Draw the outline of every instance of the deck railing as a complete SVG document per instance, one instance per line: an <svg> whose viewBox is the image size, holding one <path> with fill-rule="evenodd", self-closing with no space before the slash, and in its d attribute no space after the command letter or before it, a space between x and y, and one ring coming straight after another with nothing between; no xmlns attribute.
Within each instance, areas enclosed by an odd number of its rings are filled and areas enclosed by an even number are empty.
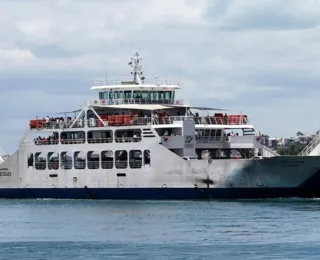
<svg viewBox="0 0 320 260"><path fill-rule="evenodd" d="M53 140L34 140L35 145L55 145L60 144L60 143L65 145L74 144L84 144L87 140L87 143L92 144L100 144L111 143L115 141L117 143L124 143L141 142L142 138L138 136L139 137L119 137L115 136L115 138L90 138L84 139L86 138L70 139L65 139L57 140L59 139Z"/></svg>
<svg viewBox="0 0 320 260"><path fill-rule="evenodd" d="M152 105L156 104L165 105L184 105L184 100L182 99L161 99L155 100L157 99L141 98L125 98L123 99L105 99L89 100L88 99L87 104L91 106L102 106L115 105L136 104L145 104Z"/></svg>
<svg viewBox="0 0 320 260"><path fill-rule="evenodd" d="M128 120L123 120L120 115L114 120L107 120L91 119L87 120L79 119L75 122L71 121L63 122L58 122L52 121L47 123L45 122L41 122L35 127L30 126L30 130L40 130L45 129L49 130L73 128L83 128L86 126L90 128L104 127L115 126L123 126L146 125L155 125L172 124L177 121L194 120L195 124L208 125L246 125L249 123L247 117L238 117L235 119L230 120L219 117L210 116L204 117L182 116L156 117L135 117Z"/></svg>
<svg viewBox="0 0 320 260"><path fill-rule="evenodd" d="M105 86L112 85L110 86L119 85L130 85L134 86L137 85L132 80L132 78L119 78L108 80L107 80L104 78L98 78L94 80L93 85L94 86ZM143 84L162 85L168 85L179 86L179 82L178 81L170 80L163 78L154 78L152 79L147 79L143 80Z"/></svg>

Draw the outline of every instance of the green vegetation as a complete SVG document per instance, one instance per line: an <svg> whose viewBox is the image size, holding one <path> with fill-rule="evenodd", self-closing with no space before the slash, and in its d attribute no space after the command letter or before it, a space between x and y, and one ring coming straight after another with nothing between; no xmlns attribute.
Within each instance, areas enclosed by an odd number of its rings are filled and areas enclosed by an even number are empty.
<svg viewBox="0 0 320 260"><path fill-rule="evenodd" d="M277 148L277 152L281 155L297 155L305 148L306 144L296 143L292 143L285 147L279 147Z"/></svg>

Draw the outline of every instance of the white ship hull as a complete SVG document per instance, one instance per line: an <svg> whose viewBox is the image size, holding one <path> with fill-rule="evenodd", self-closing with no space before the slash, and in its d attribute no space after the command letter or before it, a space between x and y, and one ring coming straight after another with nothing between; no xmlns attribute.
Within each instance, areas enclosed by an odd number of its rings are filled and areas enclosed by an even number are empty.
<svg viewBox="0 0 320 260"><path fill-rule="evenodd" d="M152 150L162 155L158 160L153 160L150 166L145 166L140 169L82 170L45 170L40 172L30 167L26 168L25 152L23 148L0 164L0 198L25 198L100 199L197 199L220 198L258 198L291 197L315 197L320 195L320 157L316 156L301 157L297 156L287 157L273 157L261 160L241 159L219 159L210 161L204 160L184 160L161 146L157 146ZM73 181L75 176L78 181Z"/></svg>

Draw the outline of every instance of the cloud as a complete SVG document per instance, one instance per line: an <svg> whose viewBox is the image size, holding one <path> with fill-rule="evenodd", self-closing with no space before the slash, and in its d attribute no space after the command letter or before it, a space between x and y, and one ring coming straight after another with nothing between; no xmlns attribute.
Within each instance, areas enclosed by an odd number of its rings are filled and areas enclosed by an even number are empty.
<svg viewBox="0 0 320 260"><path fill-rule="evenodd" d="M290 30L314 28L318 26L320 21L320 2L312 0L307 0L302 3L300 0L264 0L254 1L256 0L238 1L228 0L222 2L214 1L210 1L207 9L205 13L206 18L215 26L230 30L255 30L259 29L266 30Z"/></svg>
<svg viewBox="0 0 320 260"><path fill-rule="evenodd" d="M143 59L142 63L145 76L150 79L155 76L172 78L180 81L182 88L176 95L180 98L187 100L192 104L235 109L247 113L257 127L270 135L292 135L297 129L310 132L318 130L319 126L313 118L308 116L311 111L317 111L317 99L320 80L317 69L320 64L319 36L320 6L319 1L307 0L248 0L244 1L220 0L201 1L197 0L157 0L87 1L82 0L38 1L0 0L0 72L1 110L7 112L2 114L5 125L0 128L0 139L6 150L13 151L17 146L17 142L23 134L29 119L37 116L42 116L62 110L73 109L96 95L90 88L93 79L97 77L105 77L107 71L108 77L130 76L130 68L126 65L130 57L135 51L139 51Z"/></svg>

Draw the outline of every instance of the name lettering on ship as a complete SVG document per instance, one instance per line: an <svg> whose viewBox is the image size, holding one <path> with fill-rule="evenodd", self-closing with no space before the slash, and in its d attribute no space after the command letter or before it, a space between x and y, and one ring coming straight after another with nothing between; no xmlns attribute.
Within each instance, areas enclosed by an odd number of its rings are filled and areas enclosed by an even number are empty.
<svg viewBox="0 0 320 260"><path fill-rule="evenodd" d="M7 168L0 168L0 177L7 176L5 177L10 177L12 175L10 170Z"/></svg>

